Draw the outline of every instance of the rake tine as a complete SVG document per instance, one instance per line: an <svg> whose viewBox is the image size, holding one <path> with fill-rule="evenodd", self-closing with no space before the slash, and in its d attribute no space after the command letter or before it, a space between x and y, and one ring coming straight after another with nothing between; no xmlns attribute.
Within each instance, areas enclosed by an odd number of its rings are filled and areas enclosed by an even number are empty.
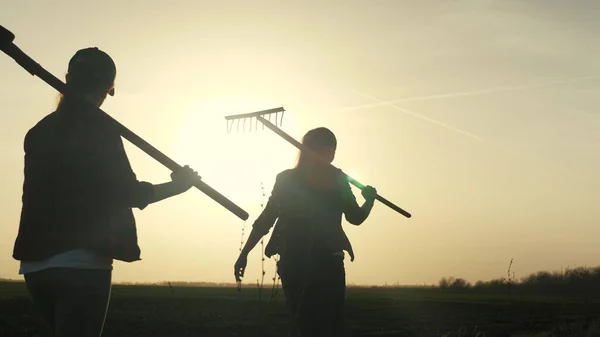
<svg viewBox="0 0 600 337"><path fill-rule="evenodd" d="M279 113L284 111L283 107L279 107L277 108L248 113L243 114L226 116L226 120L231 122L233 125L233 121L237 120L239 126L239 119L249 119L250 132L252 129L252 122L253 118L260 116L264 116L269 115L269 119L271 118L270 114L276 114L276 123L282 124L283 115L282 113L281 120L279 120ZM259 121L258 119L255 119L255 130L258 131L259 129L258 125ZM261 122L263 130L266 126Z"/></svg>

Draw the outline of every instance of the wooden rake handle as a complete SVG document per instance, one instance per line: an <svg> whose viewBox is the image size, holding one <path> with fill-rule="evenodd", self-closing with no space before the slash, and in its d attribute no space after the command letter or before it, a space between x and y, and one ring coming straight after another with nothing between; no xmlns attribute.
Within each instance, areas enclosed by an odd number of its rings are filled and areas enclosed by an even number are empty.
<svg viewBox="0 0 600 337"><path fill-rule="evenodd" d="M75 97L81 99L69 90L65 83L64 83L50 73L28 56L13 43L15 35L0 25L0 49L14 60L32 75L38 77L64 95ZM90 104L90 107L97 109L107 120L119 130L121 135L130 142L160 163L172 171L181 169L180 165L114 119L99 108ZM230 211L242 220L248 220L249 214L237 205L204 182L199 180L193 185L198 189Z"/></svg>
<svg viewBox="0 0 600 337"><path fill-rule="evenodd" d="M312 156L317 159L322 161L322 159L312 151L299 142L272 123L259 115L254 116L263 124L268 128L274 132L294 146L300 150ZM408 218L411 218L411 214L378 194L375 199ZM348 181L359 189L363 190L365 186L345 173L344 172ZM335 169L342 171L330 163L322 162L326 163Z"/></svg>

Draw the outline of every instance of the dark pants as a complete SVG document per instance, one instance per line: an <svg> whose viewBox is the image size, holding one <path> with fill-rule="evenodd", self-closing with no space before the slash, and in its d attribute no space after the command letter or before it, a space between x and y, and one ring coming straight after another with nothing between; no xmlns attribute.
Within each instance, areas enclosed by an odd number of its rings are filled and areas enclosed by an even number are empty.
<svg viewBox="0 0 600 337"><path fill-rule="evenodd" d="M48 324L54 337L97 337L101 336L110 297L111 287L111 270L105 270L62 268L52 268L23 275L26 285L34 303Z"/></svg>
<svg viewBox="0 0 600 337"><path fill-rule="evenodd" d="M308 264L304 261L296 261L282 257L278 269L286 302L296 320L302 337L338 337L345 336L344 317L345 293L345 271L343 257L329 255L313 259Z"/></svg>

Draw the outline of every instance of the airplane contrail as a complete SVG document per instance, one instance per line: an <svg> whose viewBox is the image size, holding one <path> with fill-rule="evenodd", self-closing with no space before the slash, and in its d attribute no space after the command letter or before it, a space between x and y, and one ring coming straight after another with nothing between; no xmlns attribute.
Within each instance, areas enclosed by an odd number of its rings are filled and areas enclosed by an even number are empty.
<svg viewBox="0 0 600 337"><path fill-rule="evenodd" d="M515 149L506 147L506 146L482 137L467 131L417 113L400 107L389 101L384 101L372 95L360 92L355 90L351 90L354 94L377 101L380 105L387 106L402 112L445 128L449 130L486 144L510 155L518 157L522 159L532 159L531 155Z"/></svg>
<svg viewBox="0 0 600 337"><path fill-rule="evenodd" d="M380 99L376 97L354 90L353 92L359 95L379 102L380 105L388 106L402 112L413 116L427 121L450 130L461 134L479 141L484 142L485 140L481 137L477 135L442 122L436 120L414 112L403 108L399 107L392 102L387 102Z"/></svg>
<svg viewBox="0 0 600 337"><path fill-rule="evenodd" d="M341 108L340 110L357 110L370 108L389 105L389 103L397 103L413 101L447 98L479 95L498 92L509 91L516 91L525 90L548 86L589 80L600 79L600 76L589 76L558 80L549 81L536 84L509 86L503 86L484 89L440 94L417 96L403 98L386 101L378 100L378 103L359 105ZM374 96L369 98L374 99Z"/></svg>

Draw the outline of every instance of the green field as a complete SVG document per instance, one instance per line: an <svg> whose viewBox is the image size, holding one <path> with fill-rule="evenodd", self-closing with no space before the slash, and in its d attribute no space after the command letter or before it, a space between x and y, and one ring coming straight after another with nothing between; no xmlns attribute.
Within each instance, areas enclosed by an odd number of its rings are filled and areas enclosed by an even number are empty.
<svg viewBox="0 0 600 337"><path fill-rule="evenodd" d="M348 288L348 327L352 336L600 336L600 302L581 299L523 296L514 297L509 301L507 294L489 294L467 290L443 290L435 288ZM281 292L271 301L271 289L265 286L263 299L259 302L257 288L246 287L239 293L236 288L218 287L183 287L114 285L104 333L105 337L167 336L290 336L293 328L283 305ZM31 304L22 282L2 282L0 286L0 337L44 336L37 324L36 312Z"/></svg>

